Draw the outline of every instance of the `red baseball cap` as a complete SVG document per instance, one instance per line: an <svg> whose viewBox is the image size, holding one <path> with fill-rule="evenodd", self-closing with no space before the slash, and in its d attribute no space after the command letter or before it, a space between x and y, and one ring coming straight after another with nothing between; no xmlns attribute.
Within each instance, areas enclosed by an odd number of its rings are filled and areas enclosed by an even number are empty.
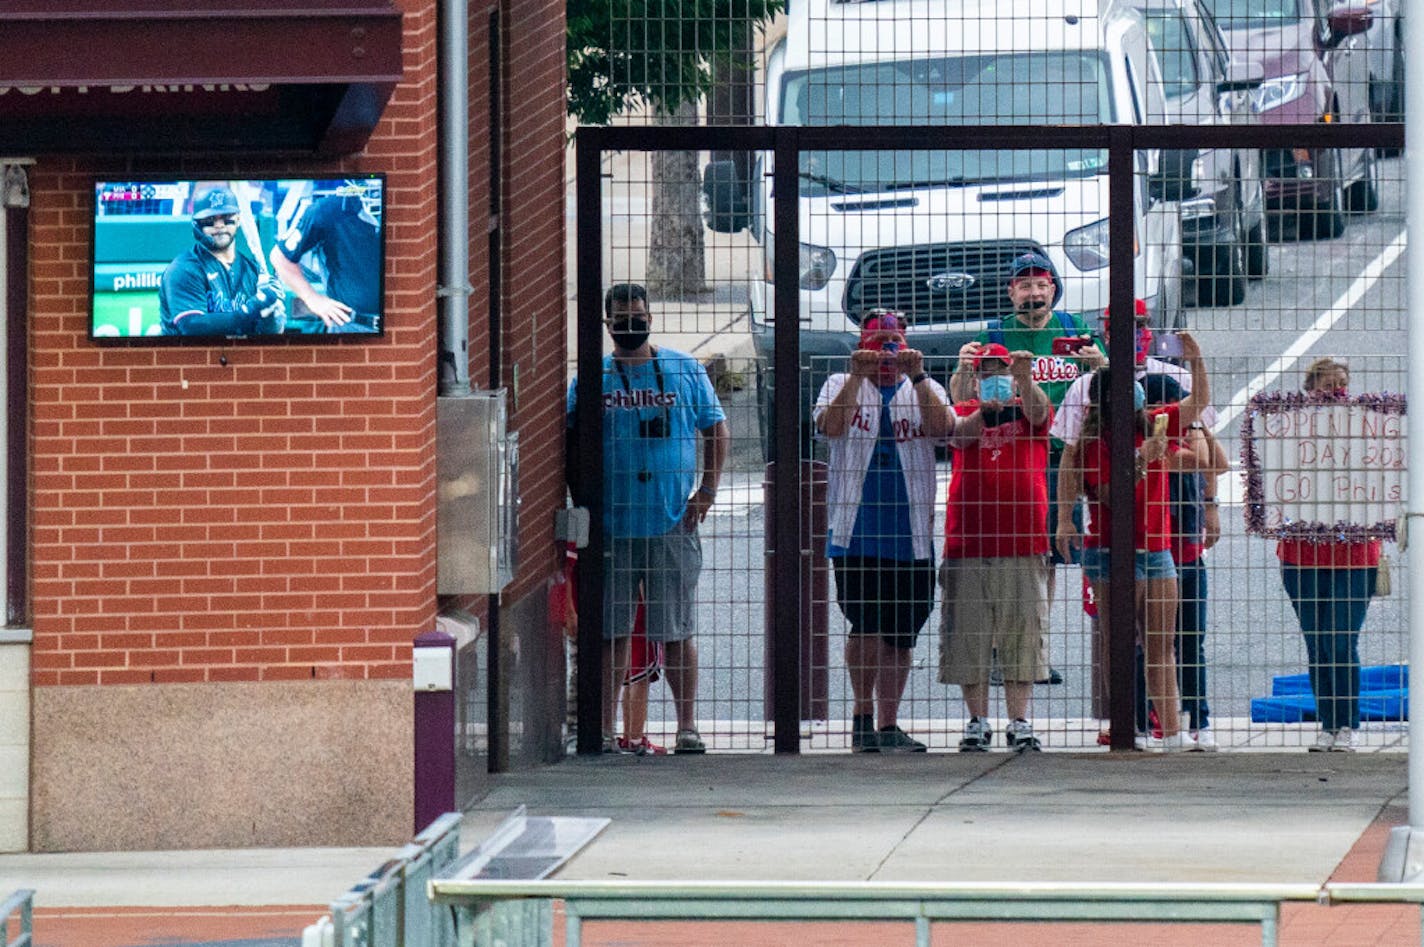
<svg viewBox="0 0 1424 947"><path fill-rule="evenodd" d="M861 325L860 340L859 344L862 349L877 347L885 333L890 333L898 337L902 337L905 329L905 322L902 316L895 312L886 310L880 310L865 318Z"/></svg>
<svg viewBox="0 0 1424 947"><path fill-rule="evenodd" d="M1145 300L1137 297L1134 301L1134 315L1135 319L1140 320L1147 318L1148 314L1147 304ZM1110 313L1110 307L1103 309L1103 319L1109 318Z"/></svg>
<svg viewBox="0 0 1424 947"><path fill-rule="evenodd" d="M976 370L985 358L997 358L1001 360L1007 365L1012 365L1014 360L1008 349L1004 345L997 343L990 343L980 348L974 357L974 365Z"/></svg>

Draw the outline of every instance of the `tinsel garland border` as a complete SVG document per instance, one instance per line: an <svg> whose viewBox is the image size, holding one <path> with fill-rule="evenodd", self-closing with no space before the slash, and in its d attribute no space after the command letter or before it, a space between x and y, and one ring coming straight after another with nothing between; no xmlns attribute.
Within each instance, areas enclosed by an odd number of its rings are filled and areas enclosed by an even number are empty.
<svg viewBox="0 0 1424 947"><path fill-rule="evenodd" d="M1250 398L1240 432L1242 461L1246 472L1246 493L1245 524L1248 532L1265 537L1299 540L1315 543L1338 542L1360 542L1372 539L1396 540L1396 525L1394 521L1371 524L1306 522L1289 523L1279 527L1267 527L1261 465L1256 439L1255 425L1258 415L1287 411L1307 406L1322 406L1342 403L1362 406L1368 410L1402 416L1406 414L1406 399L1403 394L1388 392L1363 393L1358 395L1323 395L1298 392L1269 391L1258 393Z"/></svg>

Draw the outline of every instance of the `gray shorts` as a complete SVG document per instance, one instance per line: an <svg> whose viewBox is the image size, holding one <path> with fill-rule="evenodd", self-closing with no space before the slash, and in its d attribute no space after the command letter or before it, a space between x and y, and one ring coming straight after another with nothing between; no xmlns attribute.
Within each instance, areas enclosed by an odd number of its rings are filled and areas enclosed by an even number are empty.
<svg viewBox="0 0 1424 947"><path fill-rule="evenodd" d="M608 541L609 557L605 564L604 595L604 639L613 640L631 636L640 593L644 596L646 638L655 642L683 641L693 637L695 592L702 565L701 545L696 529L685 533L680 525L666 534L652 537L616 538Z"/></svg>
<svg viewBox="0 0 1424 947"><path fill-rule="evenodd" d="M939 681L948 684L983 684L989 681L991 665L996 659L1005 681L1032 682L1048 677L1048 669L1043 660L1041 644L1048 627L1048 606L1047 583L1050 567L1043 555L1026 557L947 560L941 565L940 578L942 592Z"/></svg>

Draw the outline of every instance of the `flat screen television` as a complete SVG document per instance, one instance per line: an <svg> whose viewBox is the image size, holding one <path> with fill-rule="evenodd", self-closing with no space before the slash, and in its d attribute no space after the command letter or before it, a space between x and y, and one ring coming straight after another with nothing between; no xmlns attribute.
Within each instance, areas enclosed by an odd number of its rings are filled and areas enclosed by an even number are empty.
<svg viewBox="0 0 1424 947"><path fill-rule="evenodd" d="M155 177L95 181L92 280L89 337L94 340L189 341L307 337L378 336L384 333L384 176L247 179Z"/></svg>

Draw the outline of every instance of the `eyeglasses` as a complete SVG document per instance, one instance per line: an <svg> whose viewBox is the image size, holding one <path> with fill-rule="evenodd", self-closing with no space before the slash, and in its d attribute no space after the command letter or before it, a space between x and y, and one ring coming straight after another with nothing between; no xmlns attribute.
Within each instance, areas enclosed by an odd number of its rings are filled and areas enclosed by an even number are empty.
<svg viewBox="0 0 1424 947"><path fill-rule="evenodd" d="M236 221L236 217L231 215L219 215L204 219L201 223L204 228L227 227L235 225Z"/></svg>

